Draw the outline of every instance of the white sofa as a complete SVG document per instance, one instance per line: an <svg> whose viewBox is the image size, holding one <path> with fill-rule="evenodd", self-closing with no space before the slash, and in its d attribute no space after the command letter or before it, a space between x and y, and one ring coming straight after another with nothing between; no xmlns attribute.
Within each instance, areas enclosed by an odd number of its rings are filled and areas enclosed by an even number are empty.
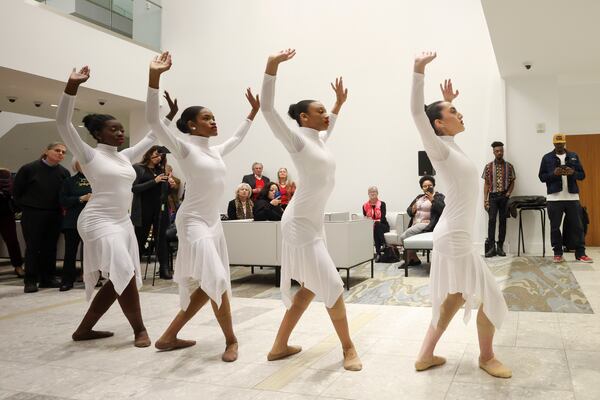
<svg viewBox="0 0 600 400"><path fill-rule="evenodd" d="M281 259L281 231L279 222L261 222L245 220L241 221L223 221L223 227L227 243L230 265L234 266L265 267L274 267L276 272L276 281L278 286L279 282ZM367 219L351 220L347 219L343 221L325 221L325 228L328 250L338 270L346 270L346 288L349 289L349 270L370 261L371 265L371 277L373 277L372 221Z"/></svg>

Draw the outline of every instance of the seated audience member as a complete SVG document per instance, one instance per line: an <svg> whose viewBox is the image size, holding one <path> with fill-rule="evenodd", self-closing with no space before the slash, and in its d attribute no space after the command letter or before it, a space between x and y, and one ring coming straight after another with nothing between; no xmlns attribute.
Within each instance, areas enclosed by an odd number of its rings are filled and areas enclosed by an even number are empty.
<svg viewBox="0 0 600 400"><path fill-rule="evenodd" d="M15 272L19 278L24 278L24 271L22 267L23 263L23 258L17 236L15 217L16 205L12 196L13 182L11 174L8 169L0 168L0 234L8 250L11 264Z"/></svg>
<svg viewBox="0 0 600 400"><path fill-rule="evenodd" d="M279 196L277 183L271 182L262 189L257 200L254 204L254 208L253 212L255 221L280 221L284 211L281 205L281 201Z"/></svg>
<svg viewBox="0 0 600 400"><path fill-rule="evenodd" d="M236 189L235 198L229 202L228 207L228 220L250 219L254 219L253 210L254 204L250 197L252 190L249 184L245 183L240 183Z"/></svg>
<svg viewBox="0 0 600 400"><path fill-rule="evenodd" d="M60 291L67 291L73 288L73 285L77 276L76 263L77 251L81 242L81 238L77 229L77 222L79 215L86 205L92 196L90 183L82 172L79 162L75 160L73 167L77 173L64 181L62 187L59 198L60 204L66 211L63 218L62 229L64 236L65 244L64 259Z"/></svg>
<svg viewBox="0 0 600 400"><path fill-rule="evenodd" d="M269 184L270 180L268 177L262 175L263 171L263 164L255 161L252 165L252 169L253 173L243 177L242 182L249 184L252 190L252 200L256 201L262 188Z"/></svg>
<svg viewBox="0 0 600 400"><path fill-rule="evenodd" d="M382 248L385 244L384 233L389 232L390 228L389 224L386 218L386 204L378 198L378 188L374 186L368 187L368 194L369 200L363 204L362 209L363 215L373 220L374 220L373 231L376 254L376 262L379 262L381 254Z"/></svg>
<svg viewBox="0 0 600 400"><path fill-rule="evenodd" d="M435 178L425 175L419 181L423 194L418 195L412 202L407 209L407 213L411 218L408 229L399 237L401 245L406 238L425 232L431 232L437 223L445 206L444 201L445 197L442 193L435 192ZM407 254L409 265L418 265L421 263L415 251L409 251Z"/></svg>
<svg viewBox="0 0 600 400"><path fill-rule="evenodd" d="M282 167L278 171L278 184L279 190L281 197L281 205L284 211L291 199L296 189L296 184L289 179L287 168Z"/></svg>

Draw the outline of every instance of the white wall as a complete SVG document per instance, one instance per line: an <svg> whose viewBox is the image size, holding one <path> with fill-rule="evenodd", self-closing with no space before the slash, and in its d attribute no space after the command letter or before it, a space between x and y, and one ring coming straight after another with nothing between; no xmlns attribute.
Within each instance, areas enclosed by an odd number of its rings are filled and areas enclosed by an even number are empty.
<svg viewBox="0 0 600 400"><path fill-rule="evenodd" d="M453 3L428 0L417 2L386 0L368 3L358 0L340 2L304 1L257 0L252 2L237 0L199 2L191 0L163 1L163 48L173 53L174 65L162 85L179 98L180 107L202 105L210 107L217 117L221 136L214 141L219 142L230 136L250 109L242 93L249 86L259 93L267 55L282 48L295 47L298 53L295 59L281 66L276 103L281 113L285 113L289 104L305 98L316 98L330 106L335 99L328 83L342 74L349 89L349 100L342 110L334 135L329 144L337 160L336 188L327 206L328 210L350 210L358 212L366 197L367 186L377 185L390 210L403 210L418 192L417 151L423 149L408 110L413 56L418 50L437 49L439 57L428 71L426 97L429 102L440 98L438 83L451 76L462 94L455 104L465 116L467 129L457 141L481 168L491 156L490 142L505 139L504 93L479 0L469 0ZM259 114L249 136L226 160L228 166L227 191L222 203L225 207L242 175L249 173L252 161L263 161L266 174L273 179L279 166L287 166L294 178L291 160L280 143L276 140ZM484 224L480 221L480 240L484 237ZM438 189L445 190L441 182Z"/></svg>
<svg viewBox="0 0 600 400"><path fill-rule="evenodd" d="M539 181L538 174L542 156L553 149L552 140L553 134L559 131L559 109L557 81L555 77L540 77L536 78L513 78L506 80L507 141L505 158L514 165L517 176L513 195L539 195L546 196L546 185ZM539 252L542 247L541 226L538 212L528 211L523 214L525 242L527 252ZM518 221L511 218L508 222L508 239L511 244L511 251L516 251ZM536 128L539 123L546 124L546 133L536 133ZM548 222L546 231L546 245L551 254Z"/></svg>
<svg viewBox="0 0 600 400"><path fill-rule="evenodd" d="M0 4L0 36L1 40L0 65L4 67L62 81L66 80L72 67L86 64L90 65L92 73L91 79L86 83L87 87L139 100L145 100L147 80L146 74L148 63L155 54L154 52L85 22L79 19L60 14L45 6L32 0L2 0Z"/></svg>

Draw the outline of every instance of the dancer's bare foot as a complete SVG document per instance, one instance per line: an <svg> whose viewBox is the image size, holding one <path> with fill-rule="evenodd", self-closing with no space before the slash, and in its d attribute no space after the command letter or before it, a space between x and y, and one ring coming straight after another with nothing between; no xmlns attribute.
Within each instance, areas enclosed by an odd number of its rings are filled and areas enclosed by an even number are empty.
<svg viewBox="0 0 600 400"><path fill-rule="evenodd" d="M115 334L113 332L105 331L98 331L90 330L85 332L73 332L72 337L73 341L79 341L92 340L111 337Z"/></svg>
<svg viewBox="0 0 600 400"><path fill-rule="evenodd" d="M285 358L298 353L303 349L299 346L294 346L288 345L286 348L280 351L279 350L275 351L272 350L272 351L268 353L267 358L268 361L273 361Z"/></svg>
<svg viewBox="0 0 600 400"><path fill-rule="evenodd" d="M362 370L362 363L354 347L347 350L344 350L343 354L344 358L344 362L343 363L344 369L351 371L358 371Z"/></svg>
<svg viewBox="0 0 600 400"><path fill-rule="evenodd" d="M511 369L503 365L500 361L494 357L489 360L484 362L479 358L479 367L492 376L500 378L512 378L512 373Z"/></svg>
<svg viewBox="0 0 600 400"><path fill-rule="evenodd" d="M163 340L162 338L155 342L155 348L161 351L170 351L190 347L196 344L196 340L187 340L176 338L173 340Z"/></svg>
<svg viewBox="0 0 600 400"><path fill-rule="evenodd" d="M434 367L442 365L446 363L446 359L442 357L436 356L435 355L431 357L433 358L427 359L419 360L415 362L415 367L416 371L423 371L428 369Z"/></svg>
<svg viewBox="0 0 600 400"><path fill-rule="evenodd" d="M227 345L225 350L223 354L222 355L222 361L227 362L233 362L237 360L238 356L238 344L239 343L235 342Z"/></svg>
<svg viewBox="0 0 600 400"><path fill-rule="evenodd" d="M136 347L148 347L151 345L151 341L148 334L146 330L140 332L135 334L134 345Z"/></svg>

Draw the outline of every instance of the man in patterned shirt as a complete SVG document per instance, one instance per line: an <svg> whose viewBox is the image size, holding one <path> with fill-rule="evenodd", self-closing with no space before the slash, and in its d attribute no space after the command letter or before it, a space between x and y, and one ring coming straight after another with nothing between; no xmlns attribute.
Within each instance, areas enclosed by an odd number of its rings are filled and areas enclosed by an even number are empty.
<svg viewBox="0 0 600 400"><path fill-rule="evenodd" d="M496 255L502 256L506 256L503 247L506 234L506 222L508 215L508 210L507 206L508 200L514 188L514 182L516 178L514 167L508 162L504 160L504 146L502 142L496 141L491 144L495 158L496 159L485 166L482 176L484 180L484 206L489 215L488 228L488 235L485 248L485 257L492 257ZM495 242L496 220L498 215L499 220L498 239L497 245Z"/></svg>

